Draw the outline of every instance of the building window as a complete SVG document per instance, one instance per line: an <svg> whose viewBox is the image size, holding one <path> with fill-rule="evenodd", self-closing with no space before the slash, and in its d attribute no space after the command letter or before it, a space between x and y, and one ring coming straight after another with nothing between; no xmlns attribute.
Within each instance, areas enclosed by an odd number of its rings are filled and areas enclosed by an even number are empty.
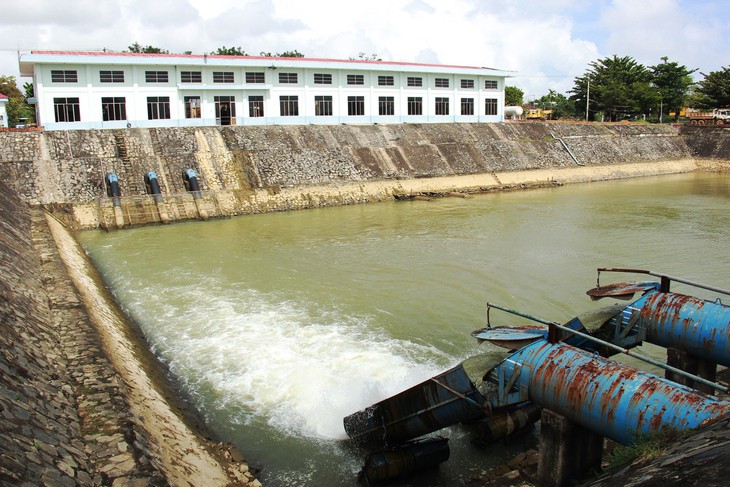
<svg viewBox="0 0 730 487"><path fill-rule="evenodd" d="M213 72L213 83L221 83L230 84L235 82L234 72Z"/></svg>
<svg viewBox="0 0 730 487"><path fill-rule="evenodd" d="M279 73L279 83L284 84L297 84L298 82L298 74L296 73Z"/></svg>
<svg viewBox="0 0 730 487"><path fill-rule="evenodd" d="M423 81L421 77L407 77L407 86L410 87L422 87L423 85Z"/></svg>
<svg viewBox="0 0 730 487"><path fill-rule="evenodd" d="M348 96L348 115L353 116L360 116L365 115L364 102L364 96Z"/></svg>
<svg viewBox="0 0 730 487"><path fill-rule="evenodd" d="M147 106L148 118L149 120L162 119L170 119L170 104L169 97L147 97Z"/></svg>
<svg viewBox="0 0 730 487"><path fill-rule="evenodd" d="M386 116L395 114L395 108L394 97L390 96L385 96L383 97L379 97L379 115L383 115Z"/></svg>
<svg viewBox="0 0 730 487"><path fill-rule="evenodd" d="M185 118L201 118L202 114L202 110L201 99L199 96L184 96Z"/></svg>
<svg viewBox="0 0 730 487"><path fill-rule="evenodd" d="M472 79L461 79L461 83L460 84L462 89L474 89L475 85L474 80Z"/></svg>
<svg viewBox="0 0 730 487"><path fill-rule="evenodd" d="M314 96L315 104L315 116L333 116L333 96Z"/></svg>
<svg viewBox="0 0 730 487"><path fill-rule="evenodd" d="M435 115L449 115L449 98L443 97L435 97Z"/></svg>
<svg viewBox="0 0 730 487"><path fill-rule="evenodd" d="M51 70L51 81L61 83L74 83L78 82L77 70Z"/></svg>
<svg viewBox="0 0 730 487"><path fill-rule="evenodd" d="M474 98L461 98L461 115L474 115Z"/></svg>
<svg viewBox="0 0 730 487"><path fill-rule="evenodd" d="M55 122L76 122L80 121L80 107L79 98L54 98Z"/></svg>
<svg viewBox="0 0 730 487"><path fill-rule="evenodd" d="M498 82L495 80L485 80L485 89L498 89Z"/></svg>
<svg viewBox="0 0 730 487"><path fill-rule="evenodd" d="M202 83L202 71L181 71L181 83ZM196 116L192 118L197 118Z"/></svg>
<svg viewBox="0 0 730 487"><path fill-rule="evenodd" d="M423 108L422 97L408 97L407 102L407 107L408 115L423 115Z"/></svg>
<svg viewBox="0 0 730 487"><path fill-rule="evenodd" d="M235 96L214 96L215 114L217 121L220 125L231 125L231 120L235 119L236 115Z"/></svg>
<svg viewBox="0 0 730 487"><path fill-rule="evenodd" d="M126 101L125 97L101 97L103 121L114 121L125 120L127 119L126 112Z"/></svg>
<svg viewBox="0 0 730 487"><path fill-rule="evenodd" d="M124 83L124 71L118 70L101 70L100 73L100 83Z"/></svg>
<svg viewBox="0 0 730 487"><path fill-rule="evenodd" d="M145 81L148 83L168 83L168 71L145 71Z"/></svg>
<svg viewBox="0 0 730 487"><path fill-rule="evenodd" d="M449 79L447 78L435 78L435 87L440 88L448 88L449 86Z"/></svg>
<svg viewBox="0 0 730 487"><path fill-rule="evenodd" d="M330 74L315 73L314 76L314 84L332 85L332 75Z"/></svg>
<svg viewBox="0 0 730 487"><path fill-rule="evenodd" d="M360 74L348 74L347 77L347 85L364 85L364 75Z"/></svg>
<svg viewBox="0 0 730 487"><path fill-rule="evenodd" d="M485 99L485 115L496 115L498 114L497 109L497 99L491 99L487 98L489 99Z"/></svg>
<svg viewBox="0 0 730 487"><path fill-rule="evenodd" d="M245 72L245 80L246 84L265 84L265 72Z"/></svg>
<svg viewBox="0 0 730 487"><path fill-rule="evenodd" d="M249 96L249 116L255 118L264 117L264 96L255 96L251 95L253 96Z"/></svg>
<svg viewBox="0 0 730 487"><path fill-rule="evenodd" d="M386 76L378 76L378 85L381 86L394 86L394 76L390 76L384 75Z"/></svg>
<svg viewBox="0 0 730 487"><path fill-rule="evenodd" d="M298 96L280 96L280 116L298 116Z"/></svg>

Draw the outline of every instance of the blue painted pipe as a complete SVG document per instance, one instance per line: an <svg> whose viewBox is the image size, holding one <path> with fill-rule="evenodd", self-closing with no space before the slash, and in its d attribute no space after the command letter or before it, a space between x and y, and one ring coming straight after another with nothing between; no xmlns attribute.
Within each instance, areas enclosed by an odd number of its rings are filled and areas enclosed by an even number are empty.
<svg viewBox="0 0 730 487"><path fill-rule="evenodd" d="M447 438L435 437L409 443L393 449L374 453L368 456L362 471L368 481L369 485L400 478L421 470L435 468L441 463L449 459L450 452Z"/></svg>
<svg viewBox="0 0 730 487"><path fill-rule="evenodd" d="M114 173L108 173L105 178L106 188L107 192L107 196L113 199L113 205L119 207L117 206L121 206L120 198L121 194L117 175Z"/></svg>
<svg viewBox="0 0 730 487"><path fill-rule="evenodd" d="M191 168L187 168L183 173L183 179L186 190L193 193L194 198L200 198L200 191L199 184L196 172Z"/></svg>
<svg viewBox="0 0 730 487"><path fill-rule="evenodd" d="M474 420L485 416L483 406L485 399L477 390L461 364L413 387L344 418L344 428L349 437L363 444L397 444L461 422Z"/></svg>
<svg viewBox="0 0 730 487"><path fill-rule="evenodd" d="M153 198L158 202L162 202L161 190L159 184L155 171L150 171L146 173L144 178L147 194L153 195Z"/></svg>
<svg viewBox="0 0 730 487"><path fill-rule="evenodd" d="M527 391L530 400L539 406L553 411L597 433L623 444L630 444L636 441L637 435L655 432L665 427L673 427L680 430L696 428L730 411L730 402L722 401L656 376L562 343L552 343L541 339L512 354L488 373L484 380L499 382L499 376L516 378L512 389ZM504 406L500 398L489 397L493 408Z"/></svg>
<svg viewBox="0 0 730 487"><path fill-rule="evenodd" d="M649 292L628 307L640 309L637 325L646 327L646 340L657 345L686 350L690 355L726 366L730 366L730 307L717 302L712 302L681 294L656 292Z"/></svg>

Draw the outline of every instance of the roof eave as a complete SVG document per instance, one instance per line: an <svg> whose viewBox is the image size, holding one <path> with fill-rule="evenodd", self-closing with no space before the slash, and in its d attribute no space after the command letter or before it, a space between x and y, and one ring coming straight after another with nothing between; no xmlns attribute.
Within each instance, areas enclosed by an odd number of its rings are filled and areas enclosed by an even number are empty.
<svg viewBox="0 0 730 487"><path fill-rule="evenodd" d="M411 63L402 63L386 61L343 60L312 58L303 58L244 56L190 55L144 54L95 52L77 52L35 51L28 54L20 54L21 76L32 76L34 64L58 64L139 65L214 66L223 67L241 65L245 62L246 66L274 69L285 68L308 68L361 70L372 71L446 73L483 76L504 77L516 76L516 72L479 67Z"/></svg>

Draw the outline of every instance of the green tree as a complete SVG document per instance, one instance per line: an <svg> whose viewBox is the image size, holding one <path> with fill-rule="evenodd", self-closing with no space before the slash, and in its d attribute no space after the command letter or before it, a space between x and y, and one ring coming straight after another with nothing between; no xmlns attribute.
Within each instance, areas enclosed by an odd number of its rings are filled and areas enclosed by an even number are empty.
<svg viewBox="0 0 730 487"><path fill-rule="evenodd" d="M232 47L228 48L224 46L217 48L217 50L212 54L221 55L244 56L249 55L240 47Z"/></svg>
<svg viewBox="0 0 730 487"><path fill-rule="evenodd" d="M296 50L292 50L290 51L286 51L279 53L275 54L279 57L303 58L305 55Z"/></svg>
<svg viewBox="0 0 730 487"><path fill-rule="evenodd" d="M510 86L505 86L505 106L521 106L524 102L523 103L524 91L516 87Z"/></svg>
<svg viewBox="0 0 730 487"><path fill-rule="evenodd" d="M535 105L546 110L553 110L549 118L552 119L570 119L578 117L575 112L575 104L571 101L563 94L558 93L553 90L549 90L547 95L545 95L534 101L534 105Z"/></svg>
<svg viewBox="0 0 730 487"><path fill-rule="evenodd" d="M305 55L296 50L291 51L286 51L279 53L272 54L271 52L266 52L264 51L260 52L260 56L267 57L294 57L301 58L305 57Z"/></svg>
<svg viewBox="0 0 730 487"><path fill-rule="evenodd" d="M33 83L29 82L25 82L27 83L24 83L23 87L25 94L26 99L28 98L32 98L35 96L34 91L34 87Z"/></svg>
<svg viewBox="0 0 730 487"><path fill-rule="evenodd" d="M129 46L127 52L136 53L152 53L169 54L169 51L161 48L156 47L149 45L144 47L137 42Z"/></svg>
<svg viewBox="0 0 730 487"><path fill-rule="evenodd" d="M19 97L23 97L23 93L19 89L17 86L15 76L0 76L0 93L4 94L9 98Z"/></svg>
<svg viewBox="0 0 730 487"><path fill-rule="evenodd" d="M678 120L679 114L681 109L685 104L693 84L693 80L691 76L696 70L688 70L686 66L681 66L675 62L668 62L668 57L661 57L663 63L650 67L652 74L652 85L657 88L660 98L660 109L662 113L675 112L674 122Z"/></svg>
<svg viewBox="0 0 730 487"><path fill-rule="evenodd" d="M378 55L377 53L367 54L364 52L359 52L357 58L349 57L350 60L374 61L382 61L382 60Z"/></svg>
<svg viewBox="0 0 730 487"><path fill-rule="evenodd" d="M569 92L574 94L569 98L575 102L577 111L584 112L587 104L590 99L590 110L594 112L599 111L605 112L611 121L617 121L620 117L630 114L642 113L652 102L656 95L650 84L652 76L651 71L628 56L620 57L616 55L588 63L592 67L582 76L574 79L574 88Z"/></svg>
<svg viewBox="0 0 730 487"><path fill-rule="evenodd" d="M713 71L708 74L700 73L704 76L703 80L699 81L696 89L697 101L699 105L697 108L719 108L730 107L730 68L724 67L719 71Z"/></svg>
<svg viewBox="0 0 730 487"><path fill-rule="evenodd" d="M0 92L9 98L6 108L8 119L8 125L12 127L19 123L21 119L25 119L29 122L35 122L35 111L33 107L27 103L26 96L22 93L18 87L14 76L0 76Z"/></svg>

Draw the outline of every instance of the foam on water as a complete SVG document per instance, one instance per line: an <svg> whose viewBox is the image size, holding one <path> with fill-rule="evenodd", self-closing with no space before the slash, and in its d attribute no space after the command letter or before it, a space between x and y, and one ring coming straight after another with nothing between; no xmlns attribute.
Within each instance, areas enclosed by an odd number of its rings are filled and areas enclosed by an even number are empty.
<svg viewBox="0 0 730 487"><path fill-rule="evenodd" d="M437 374L450 359L430 346L394 339L372 325L368 316L349 316L334 309L320 309L318 305L218 284L214 278L184 279L156 290L123 286L132 303L131 310L146 310L137 317L154 349L186 387L192 397L206 397L207 404L200 407L241 411L234 421L244 423L254 418L265 421L286 434L315 438L338 439L346 438L342 421L343 417Z"/></svg>

